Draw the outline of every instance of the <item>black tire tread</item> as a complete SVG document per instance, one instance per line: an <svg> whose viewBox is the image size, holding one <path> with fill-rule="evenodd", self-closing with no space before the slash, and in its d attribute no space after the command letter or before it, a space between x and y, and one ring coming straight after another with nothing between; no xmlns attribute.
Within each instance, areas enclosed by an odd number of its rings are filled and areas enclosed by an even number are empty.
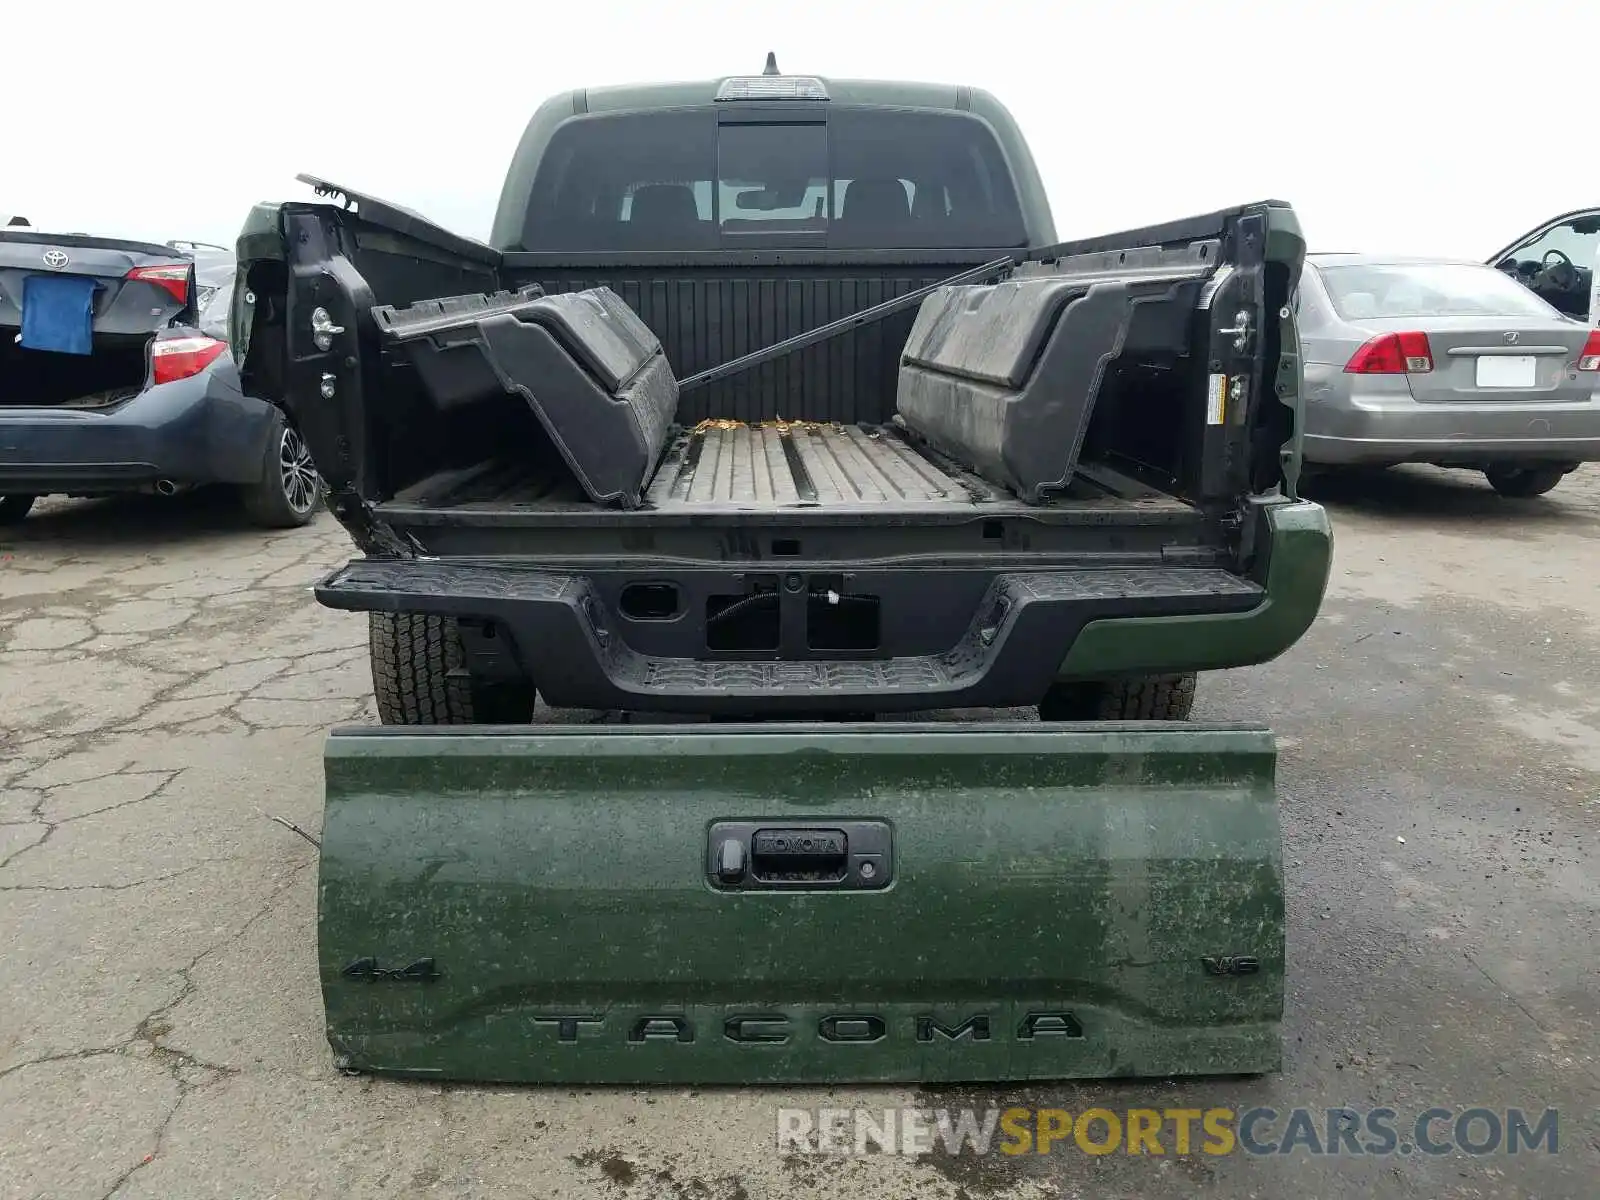
<svg viewBox="0 0 1600 1200"><path fill-rule="evenodd" d="M1197 675L1193 672L1055 685L1040 706L1041 720L1138 720L1183 721L1190 716L1196 695Z"/></svg>
<svg viewBox="0 0 1600 1200"><path fill-rule="evenodd" d="M450 672L464 664L464 652L454 620L431 615L369 612L369 648L374 691L381 722L387 725L474 724L474 713L470 683L465 677L451 678Z"/></svg>
<svg viewBox="0 0 1600 1200"><path fill-rule="evenodd" d="M1098 713L1103 719L1186 720L1192 711L1197 685L1196 673L1155 676L1132 680L1116 681L1102 692Z"/></svg>

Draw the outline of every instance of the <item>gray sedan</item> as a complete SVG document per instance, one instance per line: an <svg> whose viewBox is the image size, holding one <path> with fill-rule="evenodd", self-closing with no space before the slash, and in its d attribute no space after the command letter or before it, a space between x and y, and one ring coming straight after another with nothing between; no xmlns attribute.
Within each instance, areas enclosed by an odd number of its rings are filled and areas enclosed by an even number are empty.
<svg viewBox="0 0 1600 1200"><path fill-rule="evenodd" d="M1414 462L1480 470L1503 496L1532 496L1547 492L1582 462L1600 460L1600 331L1562 314L1502 272L1480 263L1339 254L1309 255L1296 302L1305 369L1305 459L1314 466L1384 466Z"/></svg>

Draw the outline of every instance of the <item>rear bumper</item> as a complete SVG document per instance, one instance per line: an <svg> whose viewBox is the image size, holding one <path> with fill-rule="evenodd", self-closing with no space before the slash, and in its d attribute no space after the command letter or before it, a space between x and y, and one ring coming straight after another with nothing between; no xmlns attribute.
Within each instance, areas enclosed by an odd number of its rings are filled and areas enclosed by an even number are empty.
<svg viewBox="0 0 1600 1200"><path fill-rule="evenodd" d="M352 562L318 583L318 601L335 609L433 614L461 619L473 673L505 678L508 656L552 705L718 715L791 715L846 710L902 712L951 707L1004 707L1036 704L1059 676L1084 677L1239 666L1269 660L1291 645L1313 621L1327 580L1332 541L1325 514L1316 504L1288 503L1262 507L1260 579L1243 579L1215 568L1087 569L976 572L894 571L851 573L851 591L883 596L884 624L895 623L875 654L840 657L807 650L807 570L790 570L775 603L784 652L712 654L696 621L705 595L739 588L747 572L696 569L668 576L690 597L683 618L689 638L670 652L656 631L619 617L614 601L616 580L608 575L526 570L416 559L369 559ZM908 639L905 624L931 627L921 644Z"/></svg>
<svg viewBox="0 0 1600 1200"><path fill-rule="evenodd" d="M1097 679L1117 676L1229 669L1269 662L1289 649L1309 630L1320 610L1332 565L1333 533L1327 513L1320 505L1305 501L1278 501L1261 504L1257 513L1257 558L1250 577L1262 588L1263 602L1248 611L1098 620L1085 626L1064 658L1057 674L1063 680Z"/></svg>
<svg viewBox="0 0 1600 1200"><path fill-rule="evenodd" d="M524 673L551 705L738 716L757 711L767 716L859 709L882 713L952 707L1014 706L1038 703L1079 631L1096 619L1137 611L1152 616L1255 608L1263 600L1259 588L1219 570L995 572L975 604L962 613L966 632L942 651L889 657L710 653L703 634L694 640L696 656L653 654L638 648L650 632L631 628L605 600L605 577L420 561L367 559L350 564L317 585L318 600L333 608L447 615L495 628L489 644L510 642ZM669 577L691 595L738 588L736 572L681 572ZM926 597L943 597L964 584L950 575L918 572ZM872 593L908 583L906 572L897 577L856 576L853 588ZM804 620L807 595L781 595L780 603ZM944 603L932 618L952 615Z"/></svg>
<svg viewBox="0 0 1600 1200"><path fill-rule="evenodd" d="M0 408L0 492L38 494L97 494L144 490L160 479L182 484L249 483L259 480L271 421L271 406L226 388L206 388L203 378L155 387L106 412L36 408Z"/></svg>
<svg viewBox="0 0 1600 1200"><path fill-rule="evenodd" d="M1406 396L1373 395L1309 404L1306 409L1305 460L1336 465L1420 462L1467 465L1485 461L1583 462L1600 460L1600 400L1574 404L1531 402L1491 402L1448 404L1420 403Z"/></svg>

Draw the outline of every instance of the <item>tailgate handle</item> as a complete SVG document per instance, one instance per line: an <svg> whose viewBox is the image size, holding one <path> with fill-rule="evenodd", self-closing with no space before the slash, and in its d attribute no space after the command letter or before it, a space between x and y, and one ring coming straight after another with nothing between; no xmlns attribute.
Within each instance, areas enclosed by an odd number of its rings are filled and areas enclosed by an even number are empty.
<svg viewBox="0 0 1600 1200"><path fill-rule="evenodd" d="M727 821L714 824L710 832L707 865L710 882L720 890L875 890L887 885L893 871L889 826L883 821L851 821L798 825L745 821Z"/></svg>

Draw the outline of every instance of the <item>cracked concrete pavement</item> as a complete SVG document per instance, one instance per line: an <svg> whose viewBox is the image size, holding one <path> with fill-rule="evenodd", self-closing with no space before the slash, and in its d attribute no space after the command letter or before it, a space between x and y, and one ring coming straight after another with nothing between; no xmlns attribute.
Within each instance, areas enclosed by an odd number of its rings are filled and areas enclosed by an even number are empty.
<svg viewBox="0 0 1600 1200"><path fill-rule="evenodd" d="M1276 663L1203 681L1199 719L1266 720L1280 732L1292 933L1285 1072L1266 1079L959 1090L549 1090L427 1086L345 1077L333 1069L322 1033L314 949L315 849L268 815L319 828L321 742L330 724L374 721L362 618L319 608L308 585L350 555L343 532L324 514L309 529L262 535L200 494L171 502L45 503L24 525L0 531L0 1159L0 1198L427 1196L753 1198L802 1194L900 1196L1590 1196L1600 1163L1600 920L1600 699L1600 469L1588 467L1541 501L1503 502L1472 477L1418 469L1332 480L1319 493L1336 518L1337 570L1324 615L1303 643ZM1164 1157L778 1159L772 1148L776 1105L1009 1103L1061 1105L1389 1105L1410 1114L1435 1103L1562 1109L1558 1156L1258 1160Z"/></svg>

